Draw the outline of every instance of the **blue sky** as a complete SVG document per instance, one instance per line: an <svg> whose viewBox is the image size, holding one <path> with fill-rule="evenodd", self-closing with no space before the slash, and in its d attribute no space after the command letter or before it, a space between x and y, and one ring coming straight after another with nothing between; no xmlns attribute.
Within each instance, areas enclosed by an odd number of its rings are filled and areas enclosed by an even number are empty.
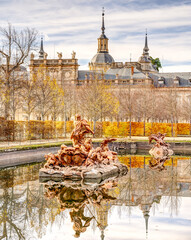
<svg viewBox="0 0 191 240"><path fill-rule="evenodd" d="M91 0L74 0L70 1L62 0L35 0L31 1L27 0L0 0L0 25L3 26L10 22L16 27L21 28L26 26L35 28L45 36L44 48L50 58L57 57L56 52L62 52L64 58L70 58L73 50L75 51L82 69L87 68L88 63L97 51L97 39L100 35L101 19L101 12L103 5L105 8L105 17L106 35L109 39L109 52L116 61L129 61L131 53L132 61L137 61L142 52L144 41L145 29L148 28L148 40L151 57L158 57L162 60L163 67L162 71L191 71L191 1L185 0L162 0L158 1L154 0L107 0L103 1Z"/></svg>

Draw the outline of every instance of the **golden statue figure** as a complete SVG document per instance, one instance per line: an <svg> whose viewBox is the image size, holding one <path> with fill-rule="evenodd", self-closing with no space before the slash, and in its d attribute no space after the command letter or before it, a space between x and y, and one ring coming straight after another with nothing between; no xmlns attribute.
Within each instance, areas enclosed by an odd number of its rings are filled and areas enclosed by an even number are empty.
<svg viewBox="0 0 191 240"><path fill-rule="evenodd" d="M73 142L73 146L80 145L84 145L85 139L85 134L89 133L94 134L94 133L91 129L89 124L88 123L85 119L81 119L81 116L80 115L76 115L76 119L75 126L72 132L71 137L71 138Z"/></svg>

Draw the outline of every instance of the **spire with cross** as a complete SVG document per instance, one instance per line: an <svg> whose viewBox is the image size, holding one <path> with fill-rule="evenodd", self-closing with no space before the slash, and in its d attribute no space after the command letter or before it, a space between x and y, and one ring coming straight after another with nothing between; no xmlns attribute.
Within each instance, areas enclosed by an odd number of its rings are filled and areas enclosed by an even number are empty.
<svg viewBox="0 0 191 240"><path fill-rule="evenodd" d="M148 41L147 38L147 30L146 28L145 41L145 45L143 49L143 54L145 55L149 55Z"/></svg>
<svg viewBox="0 0 191 240"><path fill-rule="evenodd" d="M44 58L44 54L43 43L43 37L41 34L41 42L39 54L39 58L42 59Z"/></svg>
<svg viewBox="0 0 191 240"><path fill-rule="evenodd" d="M101 28L103 36L105 34L105 30L104 19L104 13L105 11L103 6L102 11L102 27Z"/></svg>
<svg viewBox="0 0 191 240"><path fill-rule="evenodd" d="M105 34L105 23L104 19L105 13L104 6L102 9L102 24L101 28L102 32L100 37L98 39L98 53L103 52L109 53L108 52L108 39Z"/></svg>

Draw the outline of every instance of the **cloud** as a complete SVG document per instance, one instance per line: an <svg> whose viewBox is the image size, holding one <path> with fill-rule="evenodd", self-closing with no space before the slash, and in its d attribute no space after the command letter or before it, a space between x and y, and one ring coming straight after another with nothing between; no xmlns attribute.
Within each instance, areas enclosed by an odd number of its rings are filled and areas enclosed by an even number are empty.
<svg viewBox="0 0 191 240"><path fill-rule="evenodd" d="M97 39L100 35L101 19L101 10L102 4L105 8L105 16L106 34L109 39L109 46L110 52L116 61L121 61L128 60L131 52L133 60L137 60L141 54L144 44L144 39L145 29L148 28L148 37L150 52L151 56L166 59L163 63L169 62L175 66L190 64L191 58L191 50L190 46L191 38L191 20L190 16L191 8L191 1L165 0L142 0L141 2L137 0L120 0L116 1L112 0L106 0L101 2L96 0L84 1L86 0L75 0L71 1L61 0L33 0L32 5L30 0L13 0L11 1L0 1L1 6L0 11L1 17L0 26L5 25L7 21L14 23L15 26L21 28L26 26L38 28L40 34L42 33L46 36L45 41L45 48L50 57L54 55L55 49L58 51L62 50L65 54L70 56L70 51L75 50L79 59L87 60L86 66L97 51Z"/></svg>

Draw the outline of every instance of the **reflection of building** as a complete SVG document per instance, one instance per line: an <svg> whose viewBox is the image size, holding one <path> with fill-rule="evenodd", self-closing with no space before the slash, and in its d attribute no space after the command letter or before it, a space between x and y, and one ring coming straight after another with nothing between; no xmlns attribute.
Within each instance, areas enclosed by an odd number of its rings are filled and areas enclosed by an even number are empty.
<svg viewBox="0 0 191 240"><path fill-rule="evenodd" d="M1 171L0 193L1 201L3 208L0 209L3 219L2 223L0 223L1 228L4 220L7 229L6 234L14 230L11 226L9 229L10 220L14 219L14 223L19 229L18 233L22 232L23 235L28 237L36 231L45 233L46 227L50 224L56 225L63 220L63 215L59 215L60 211L60 202L54 201L54 199L45 199L43 185L39 183L38 174L40 166L38 165L26 166L17 168L5 169ZM178 196L189 198L191 198L191 159L184 159L182 160L178 160L177 167L173 166L168 166L166 171L164 171L159 174L147 168L130 168L129 173L125 178L120 181L116 191L117 199L109 201L104 201L99 205L92 205L93 209L95 209L97 214L96 221L100 224L101 236L104 240L104 229L107 227L109 218L108 213L111 206L117 205L120 207L125 205L130 207L131 206L140 207L144 217L142 227L143 228L145 218L146 228L148 232L148 223L151 206L155 205L155 202L160 203L161 197L169 196L175 198ZM65 194L61 195L68 199L68 203L75 203L71 200L71 196L76 199L83 199L83 194L74 195L72 191L71 195ZM27 217L28 221L20 221L21 218ZM172 202L166 202L167 207L171 206ZM61 189L58 183L56 183L57 189ZM53 191L53 185L50 185L50 190ZM174 208L179 206L172 205ZM127 212L127 208L122 208L126 210Z"/></svg>
<svg viewBox="0 0 191 240"><path fill-rule="evenodd" d="M116 205L123 206L121 205L129 206L129 211L131 212L132 207L139 207L143 214L144 220L145 221L146 235L148 234L150 212L151 208L155 209L156 204L160 204L162 198L167 196L167 203L171 213L177 213L179 206L179 196L184 197L191 197L191 160L188 158L183 159L176 157L177 158L172 158L168 161L166 166L166 170L159 172L154 171L149 168L147 158L137 156L137 158L128 156L128 161L124 162L129 166L129 172L126 178L120 183L122 191L113 204ZM139 166L134 161L138 162L138 157L142 163L143 159L144 158L144 164Z"/></svg>
<svg viewBox="0 0 191 240"><path fill-rule="evenodd" d="M142 210L145 221L146 233L147 235L148 233L148 225L149 215L150 217L149 213L152 206L153 202L152 196L142 196L141 204L139 205L141 210Z"/></svg>
<svg viewBox="0 0 191 240"><path fill-rule="evenodd" d="M108 225L108 212L112 205L112 203L110 202L104 202L106 203L101 203L99 207L98 205L96 206L97 220L96 218L98 225L98 226L101 232L101 240L104 240L104 231Z"/></svg>

